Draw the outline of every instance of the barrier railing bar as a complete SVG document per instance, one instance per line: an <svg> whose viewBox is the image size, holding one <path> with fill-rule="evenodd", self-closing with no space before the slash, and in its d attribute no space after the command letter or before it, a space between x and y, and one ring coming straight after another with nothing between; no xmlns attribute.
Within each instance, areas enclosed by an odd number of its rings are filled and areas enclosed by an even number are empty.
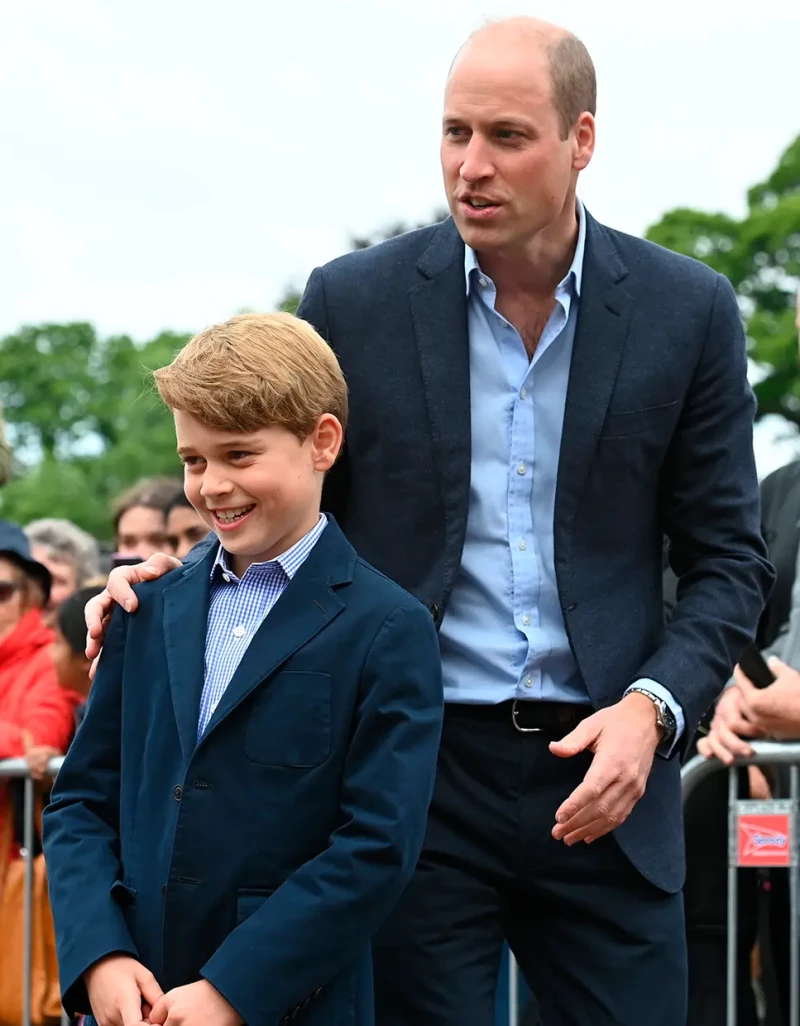
<svg viewBox="0 0 800 1026"><path fill-rule="evenodd" d="M22 757L0 760L0 778L28 778L29 774L27 760ZM64 760L64 756L58 756L49 760L48 765L48 775L54 777L60 769Z"/></svg>
<svg viewBox="0 0 800 1026"><path fill-rule="evenodd" d="M763 765L789 765L800 762L800 742L751 741L750 745L754 754L749 757L735 757L734 766ZM682 769L682 780L683 800L685 801L699 783L707 777L727 768L715 758L708 759L698 754L690 760Z"/></svg>
<svg viewBox="0 0 800 1026"><path fill-rule="evenodd" d="M508 1022L509 1026L519 1026L519 972L517 963L512 953L509 950L509 964L508 977L509 999L509 1009Z"/></svg>
<svg viewBox="0 0 800 1026"><path fill-rule="evenodd" d="M25 861L25 880L23 914L23 1005L22 1026L31 1026L31 986L32 964L32 902L33 880L34 822L34 805L35 799L33 779L29 775L25 777L24 788L23 849L21 854Z"/></svg>
<svg viewBox="0 0 800 1026"><path fill-rule="evenodd" d="M727 965L726 987L727 995L726 1026L737 1026L737 982L736 977L738 930L738 868L729 856L727 885L728 897ZM728 790L728 825L729 837L733 827L734 811L738 797L738 774L732 769L729 773Z"/></svg>
<svg viewBox="0 0 800 1026"><path fill-rule="evenodd" d="M796 850L793 855L789 871L790 879L790 1026L800 1026L800 992L798 988L798 927L798 885L800 881L800 872ZM794 764L790 770L790 798L796 810L799 790L798 767ZM795 827L791 841L793 845L797 846L797 832Z"/></svg>

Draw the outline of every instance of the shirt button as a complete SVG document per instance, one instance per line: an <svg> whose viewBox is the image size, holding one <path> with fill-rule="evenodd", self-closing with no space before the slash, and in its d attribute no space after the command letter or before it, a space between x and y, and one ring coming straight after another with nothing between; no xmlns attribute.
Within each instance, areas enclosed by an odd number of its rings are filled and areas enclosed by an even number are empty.
<svg viewBox="0 0 800 1026"><path fill-rule="evenodd" d="M527 389L523 387L520 391L519 396L520 394L520 398L524 400L527 396Z"/></svg>
<svg viewBox="0 0 800 1026"><path fill-rule="evenodd" d="M485 277L481 277L480 279L479 277L479 285L484 288L486 288L489 284L486 278Z"/></svg>
<svg viewBox="0 0 800 1026"><path fill-rule="evenodd" d="M230 583L231 578L228 574L224 573L223 575L223 579L226 583Z"/></svg>
<svg viewBox="0 0 800 1026"><path fill-rule="evenodd" d="M525 614L522 618L522 623L526 626L530 625L531 621L531 617L527 614Z"/></svg>
<svg viewBox="0 0 800 1026"><path fill-rule="evenodd" d="M523 551L527 550L527 545L524 539L520 539L518 542L518 546L519 550Z"/></svg>
<svg viewBox="0 0 800 1026"><path fill-rule="evenodd" d="M533 684L533 680L529 675L525 680L525 685L527 688L531 688Z"/></svg>
<svg viewBox="0 0 800 1026"><path fill-rule="evenodd" d="M519 476L524 476L526 473L526 465L523 463L519 463L517 468L517 472Z"/></svg>
<svg viewBox="0 0 800 1026"><path fill-rule="evenodd" d="M237 638L241 638L245 635L246 631L244 626L238 625L233 630L233 635Z"/></svg>

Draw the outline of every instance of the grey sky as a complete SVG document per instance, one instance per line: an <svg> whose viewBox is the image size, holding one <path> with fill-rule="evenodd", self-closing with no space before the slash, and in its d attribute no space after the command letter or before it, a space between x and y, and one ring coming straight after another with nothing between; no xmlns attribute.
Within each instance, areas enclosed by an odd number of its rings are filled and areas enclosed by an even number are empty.
<svg viewBox="0 0 800 1026"><path fill-rule="evenodd" d="M349 237L400 220L425 220L442 202L438 157L440 103L445 74L459 42L485 19L527 12L563 23L582 36L596 62L599 81L598 148L580 193L597 218L639 235L668 208L684 205L742 213L746 187L770 173L780 153L800 130L797 64L800 52L800 5L795 1L681 0L656 8L626 0L501 4L487 0L301 0L284 2L173 0L35 2L0 5L0 121L4 141L0 198L0 334L33 322L87 319L103 333L124 332L143 340L163 328L192 331L245 307L269 309L288 283L302 284L311 268L345 250ZM762 470L783 461L761 444Z"/></svg>

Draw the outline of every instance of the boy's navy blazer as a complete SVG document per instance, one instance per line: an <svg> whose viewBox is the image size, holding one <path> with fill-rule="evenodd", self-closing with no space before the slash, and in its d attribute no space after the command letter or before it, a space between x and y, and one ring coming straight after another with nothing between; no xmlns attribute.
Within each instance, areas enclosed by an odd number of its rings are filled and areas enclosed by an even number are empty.
<svg viewBox="0 0 800 1026"><path fill-rule="evenodd" d="M138 587L139 609L133 616L115 612L83 725L66 758L44 818L44 837L65 1007L69 1013L90 1011L82 975L96 960L114 951L128 952L152 970L164 991L206 977L252 1026L277 1026L301 1015L305 1026L370 1026L373 1020L370 940L409 879L420 851L434 775L442 714L441 674L436 633L428 610L358 557L333 520L255 635L199 743L195 742L201 694L213 545L179 571Z"/></svg>

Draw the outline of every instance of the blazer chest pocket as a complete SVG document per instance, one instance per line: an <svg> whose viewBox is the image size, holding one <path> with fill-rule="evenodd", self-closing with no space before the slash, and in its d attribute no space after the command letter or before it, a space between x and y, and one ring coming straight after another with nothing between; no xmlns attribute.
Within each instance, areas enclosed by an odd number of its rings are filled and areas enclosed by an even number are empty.
<svg viewBox="0 0 800 1026"><path fill-rule="evenodd" d="M309 768L322 764L329 757L331 744L331 675L322 672L282 671L262 684L250 708L245 735L245 752L248 759L261 766Z"/></svg>
<svg viewBox="0 0 800 1026"><path fill-rule="evenodd" d="M662 428L676 420L680 403L675 401L669 403L637 410L615 413L609 413L606 417L601 435L601 439L623 438Z"/></svg>

